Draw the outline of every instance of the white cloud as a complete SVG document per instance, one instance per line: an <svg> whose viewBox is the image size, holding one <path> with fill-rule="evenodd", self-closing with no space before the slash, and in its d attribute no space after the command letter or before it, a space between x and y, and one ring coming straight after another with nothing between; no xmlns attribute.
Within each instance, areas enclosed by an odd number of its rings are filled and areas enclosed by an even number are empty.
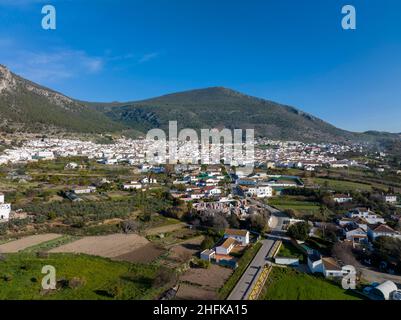
<svg viewBox="0 0 401 320"><path fill-rule="evenodd" d="M159 55L159 53L157 52L152 52L154 53L149 53L144 55L140 58L138 62L140 63L144 63L154 59L158 57Z"/></svg>
<svg viewBox="0 0 401 320"><path fill-rule="evenodd" d="M28 51L19 47L18 44L8 38L0 38L0 63L5 65L14 72L33 81L37 81L52 82L67 78L71 78L83 75L99 73L103 70L105 62L104 58L96 56L92 56L81 50L75 50L63 48L59 48L47 51L36 50L34 51Z"/></svg>

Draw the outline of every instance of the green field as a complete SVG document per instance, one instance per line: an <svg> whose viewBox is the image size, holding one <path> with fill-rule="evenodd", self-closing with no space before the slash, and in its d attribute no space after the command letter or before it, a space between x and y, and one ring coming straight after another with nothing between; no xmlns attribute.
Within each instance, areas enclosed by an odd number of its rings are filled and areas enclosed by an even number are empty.
<svg viewBox="0 0 401 320"><path fill-rule="evenodd" d="M323 207L324 212L320 211L322 210L321 204L317 203L297 200L296 198L288 197L281 197L269 199L268 204L275 207L280 210L285 210L290 209L294 210L297 217L301 218L311 216L315 218L319 218L324 219L331 215L333 213L325 207Z"/></svg>
<svg viewBox="0 0 401 320"><path fill-rule="evenodd" d="M6 255L4 260L0 262L0 300L41 300L45 299L56 300L81 300L122 299L126 300L133 299L153 299L165 289L157 285L153 282L158 273L158 267L151 265L135 265L123 262L116 262L106 259L82 255L60 254L52 254L47 258L41 259L32 254L25 253ZM55 267L58 286L57 290L49 292L42 292L41 282L44 276L41 272L42 266L50 265ZM80 284L77 286L72 284L77 279Z"/></svg>
<svg viewBox="0 0 401 320"><path fill-rule="evenodd" d="M354 182L338 180L321 178L312 178L313 182L323 187L327 186L328 188L333 189L336 191L340 192L357 191L355 190L364 191L372 191L372 187L370 184L366 184Z"/></svg>
<svg viewBox="0 0 401 320"><path fill-rule="evenodd" d="M297 249L294 245L289 242L283 242L279 252L278 251L277 257L294 258L298 258L301 263L303 263L305 259L304 258L304 254Z"/></svg>
<svg viewBox="0 0 401 320"><path fill-rule="evenodd" d="M361 298L351 292L347 292L337 285L327 281L322 278L318 278L313 276L302 273L290 268L274 268L264 288L261 296L261 300L360 300Z"/></svg>

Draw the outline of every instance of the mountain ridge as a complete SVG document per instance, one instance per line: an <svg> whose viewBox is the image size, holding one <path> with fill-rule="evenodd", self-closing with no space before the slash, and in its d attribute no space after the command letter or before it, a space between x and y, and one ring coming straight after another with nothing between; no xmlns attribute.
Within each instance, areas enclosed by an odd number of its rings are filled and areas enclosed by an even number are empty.
<svg viewBox="0 0 401 320"><path fill-rule="evenodd" d="M116 132L122 133L131 131L145 133L150 129L159 128L167 130L169 121L178 121L179 129L190 128L197 130L217 128L240 129L255 129L255 135L278 140L296 140L310 142L377 142L401 139L399 134L371 131L364 133L357 133L340 129L312 115L294 107L252 96L224 87L219 86L172 93L153 98L137 101L104 103L80 101L16 75L4 66L0 65L0 129L6 131L24 131L43 132L49 130L56 130L87 133L103 133Z"/></svg>

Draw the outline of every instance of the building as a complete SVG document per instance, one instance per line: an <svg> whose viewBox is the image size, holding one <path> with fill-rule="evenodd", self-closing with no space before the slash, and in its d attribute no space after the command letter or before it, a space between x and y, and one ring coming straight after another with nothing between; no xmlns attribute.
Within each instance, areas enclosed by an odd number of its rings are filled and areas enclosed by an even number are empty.
<svg viewBox="0 0 401 320"><path fill-rule="evenodd" d="M372 242L373 241L379 237L386 237L397 238L401 239L401 234L396 231L387 225L383 224L380 224L376 225L369 225L368 228L368 235Z"/></svg>
<svg viewBox="0 0 401 320"><path fill-rule="evenodd" d="M397 196L395 195L383 195L382 198L382 200L388 203L393 204L397 203L398 201Z"/></svg>
<svg viewBox="0 0 401 320"><path fill-rule="evenodd" d="M9 220L11 211L11 204L5 203L5 198L4 194L0 194L0 223L2 222L6 222Z"/></svg>
<svg viewBox="0 0 401 320"><path fill-rule="evenodd" d="M246 246L250 243L249 237L250 235L249 231L245 230L227 229L225 232L224 238L226 239L230 238L235 240L241 244L241 245Z"/></svg>
<svg viewBox="0 0 401 320"><path fill-rule="evenodd" d="M234 248L236 244L236 240L232 238L228 238L224 240L224 241L220 246L216 247L216 251L215 251L217 255L229 255Z"/></svg>
<svg viewBox="0 0 401 320"><path fill-rule="evenodd" d="M132 182L128 184L124 184L123 187L124 190L137 190L142 189L142 184L135 181L130 181Z"/></svg>
<svg viewBox="0 0 401 320"><path fill-rule="evenodd" d="M390 300L394 292L395 293L396 293L398 289L394 282L391 281L387 281L373 288L370 292L369 297L373 300Z"/></svg>
<svg viewBox="0 0 401 320"><path fill-rule="evenodd" d="M96 192L96 187L92 186L88 186L90 187L77 188L72 190L76 195L81 194L89 194L95 192Z"/></svg>
<svg viewBox="0 0 401 320"><path fill-rule="evenodd" d="M201 252L200 257L201 260L209 261L209 262L213 259L214 259L216 252L213 250L208 249Z"/></svg>
<svg viewBox="0 0 401 320"><path fill-rule="evenodd" d="M249 197L265 198L272 197L273 195L273 190L271 186L255 185L257 186L253 186L242 188L242 189L245 195Z"/></svg>
<svg viewBox="0 0 401 320"><path fill-rule="evenodd" d="M308 266L311 273L319 273L323 274L326 278L330 278L343 277L347 272L343 270L333 258L327 257L323 258L319 252L314 251L308 255Z"/></svg>
<svg viewBox="0 0 401 320"><path fill-rule="evenodd" d="M365 220L369 224L385 224L385 219L366 208L357 208L355 209L350 211L346 214L349 218L353 219L360 218Z"/></svg>
<svg viewBox="0 0 401 320"><path fill-rule="evenodd" d="M368 241L368 236L366 231L361 228L359 228L346 232L346 239L353 242L354 246L356 244L360 244L367 243Z"/></svg>
<svg viewBox="0 0 401 320"><path fill-rule="evenodd" d="M340 204L345 203L352 202L353 200L353 198L351 196L342 194L337 194L333 196L333 198L335 202Z"/></svg>

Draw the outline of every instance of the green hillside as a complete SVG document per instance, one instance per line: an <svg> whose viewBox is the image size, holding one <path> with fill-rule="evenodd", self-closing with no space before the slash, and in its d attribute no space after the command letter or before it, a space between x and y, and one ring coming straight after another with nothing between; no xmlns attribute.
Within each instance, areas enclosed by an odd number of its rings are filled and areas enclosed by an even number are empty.
<svg viewBox="0 0 401 320"><path fill-rule="evenodd" d="M91 109L87 106L54 91L33 83L14 74L4 67L0 65L0 129L7 131L24 131L43 132L49 130L59 129L76 132L97 133L114 131L124 129L123 125L115 123L101 113Z"/></svg>
<svg viewBox="0 0 401 320"><path fill-rule="evenodd" d="M169 121L177 120L179 128L206 129L214 128L243 129L255 129L256 136L262 136L275 139L334 142L359 141L374 141L383 136L379 133L371 134L358 134L339 129L311 115L292 107L253 97L222 87L209 88L172 94L148 100L127 103L91 104L92 109L103 112L112 120L145 132L150 129L157 128L167 129Z"/></svg>

